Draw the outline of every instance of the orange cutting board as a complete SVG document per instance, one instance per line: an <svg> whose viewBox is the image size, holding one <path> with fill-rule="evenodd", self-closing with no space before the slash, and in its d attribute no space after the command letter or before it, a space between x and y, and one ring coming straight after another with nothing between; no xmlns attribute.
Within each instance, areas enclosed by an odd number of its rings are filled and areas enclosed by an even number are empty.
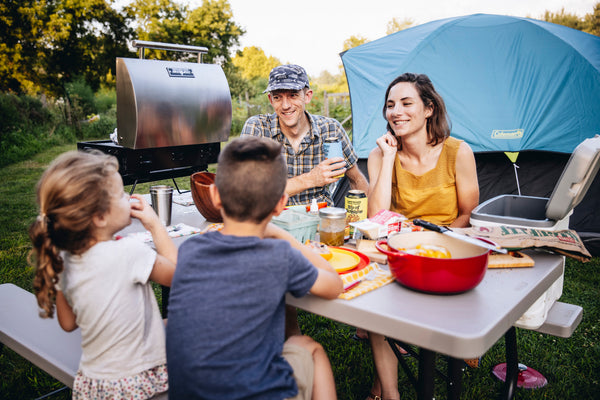
<svg viewBox="0 0 600 400"><path fill-rule="evenodd" d="M529 267L534 267L534 261L531 257L526 254L516 251L509 251L508 254L501 254L497 253L491 254L488 258L488 268L506 268Z"/></svg>

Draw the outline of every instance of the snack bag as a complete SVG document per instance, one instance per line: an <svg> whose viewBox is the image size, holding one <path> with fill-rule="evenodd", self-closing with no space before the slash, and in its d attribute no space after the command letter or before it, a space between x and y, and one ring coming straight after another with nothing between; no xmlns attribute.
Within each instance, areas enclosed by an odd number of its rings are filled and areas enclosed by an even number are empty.
<svg viewBox="0 0 600 400"><path fill-rule="evenodd" d="M370 239L375 239L387 237L391 233L402 231L405 227L408 229L413 229L405 225L407 219L401 214L387 210L380 210L377 214L370 218L361 221L350 223L350 224L359 230L366 237Z"/></svg>

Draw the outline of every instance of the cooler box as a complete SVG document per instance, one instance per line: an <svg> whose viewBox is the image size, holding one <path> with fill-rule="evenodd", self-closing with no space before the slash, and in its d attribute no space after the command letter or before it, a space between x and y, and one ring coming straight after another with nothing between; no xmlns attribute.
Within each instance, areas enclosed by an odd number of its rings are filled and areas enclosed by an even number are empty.
<svg viewBox="0 0 600 400"><path fill-rule="evenodd" d="M569 218L575 206L580 203L594 179L600 167L600 135L593 138L587 139L580 143L573 152L558 182L549 198L513 195L502 195L488 200L476 207L470 217L471 226L491 226L500 225L549 230L560 230L569 229ZM564 274L543 294L517 322L515 326L528 329L537 329L544 323L549 309L562 294Z"/></svg>

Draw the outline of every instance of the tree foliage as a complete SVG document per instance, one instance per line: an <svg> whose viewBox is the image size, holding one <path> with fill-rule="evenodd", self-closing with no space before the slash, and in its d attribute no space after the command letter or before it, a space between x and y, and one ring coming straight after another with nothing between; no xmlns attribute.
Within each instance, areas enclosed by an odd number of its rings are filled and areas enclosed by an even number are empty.
<svg viewBox="0 0 600 400"><path fill-rule="evenodd" d="M135 0L118 11L112 7L113 0L21 0L4 2L0 6L0 91L35 94L41 92L57 97L68 95L65 84L77 80L80 76L95 91L115 77L116 57L134 57L127 43L135 38L143 40L201 46L209 49L204 61L226 63L230 61L230 49L239 43L239 37L245 33L233 20L231 8L227 0L204 0L202 6L192 9L181 3L170 0ZM158 51L147 58L196 60L196 54Z"/></svg>
<svg viewBox="0 0 600 400"><path fill-rule="evenodd" d="M584 31L597 36L600 36L600 2L595 4L595 5L592 13L586 14L585 19L584 17L585 23L585 27Z"/></svg>
<svg viewBox="0 0 600 400"><path fill-rule="evenodd" d="M401 21L394 17L394 18L387 23L386 30L386 35L389 35L402 30L409 28L414 25L414 21L410 18L406 18Z"/></svg>
<svg viewBox="0 0 600 400"><path fill-rule="evenodd" d="M124 9L127 15L135 21L136 29L136 37L141 40L198 46L208 48L208 53L204 57L204 62L215 62L222 64L229 62L231 58L229 53L232 47L239 44L239 39L245 32L242 28L235 24L231 8L228 0L203 0L202 6L192 9L186 5L169 0L136 0ZM195 61L196 56L192 54L159 50L147 50L150 58L169 60L190 61Z"/></svg>
<svg viewBox="0 0 600 400"><path fill-rule="evenodd" d="M133 39L200 46L209 48L203 61L222 64L233 96L262 93L270 68L281 63L276 57L265 54L259 47L248 47L234 55L231 50L238 46L244 30L234 22L234 16L228 0L203 0L200 6L192 7L189 0L125 0L126 5L117 10L114 5L118 0L10 0L0 3L0 92L35 95L41 93L55 97L68 96L67 84L83 79L94 92L106 84L114 84L116 57L135 57L128 43ZM555 12L548 11L540 19L564 25L600 36L600 1L591 12L582 18L562 10ZM196 54L152 50L147 50L147 58L189 61L196 61ZM339 76L319 76L318 85L345 88L345 77L341 64ZM392 18L387 25L387 35L414 25L413 20ZM352 36L343 43L343 51L367 42L367 38Z"/></svg>
<svg viewBox="0 0 600 400"><path fill-rule="evenodd" d="M182 27L187 9L185 6L168 0L136 0L124 8L124 12L130 19L134 21L135 29L135 37L140 40L168 43L187 44L182 42L183 38ZM146 50L147 58L176 60L182 57L181 53L168 52L160 50Z"/></svg>
<svg viewBox="0 0 600 400"><path fill-rule="evenodd" d="M585 23L583 19L579 17L575 14L565 12L565 8L563 8L558 12L545 11L543 18L544 21L553 23L573 28L579 30L583 31Z"/></svg>
<svg viewBox="0 0 600 400"><path fill-rule="evenodd" d="M281 64L280 60L272 56L267 56L261 48L253 46L251 47L246 47L235 55L232 60L233 64L239 69L242 77L247 80L263 77L264 78L268 78L271 69Z"/></svg>
<svg viewBox="0 0 600 400"><path fill-rule="evenodd" d="M352 35L352 36L345 40L343 44L343 51L346 51L352 48L356 47L360 45L368 42L369 40L361 36Z"/></svg>
<svg viewBox="0 0 600 400"><path fill-rule="evenodd" d="M2 65L2 77L0 81L0 89L17 93L44 91L54 95L64 94L64 83L82 75L92 88L97 89L107 73L114 70L114 61L117 56L128 54L127 43L129 32L126 19L115 11L106 0L24 0L4 2L0 8L0 33L3 39L0 48L0 61Z"/></svg>
<svg viewBox="0 0 600 400"><path fill-rule="evenodd" d="M33 90L35 86L35 75L39 68L39 53L35 34L41 30L42 20L40 16L43 6L34 0L24 0L20 2L3 2L0 6L0 50L0 86L2 90L20 93ZM23 64L30 68L22 68Z"/></svg>
<svg viewBox="0 0 600 400"><path fill-rule="evenodd" d="M233 21L233 14L230 6L228 0L203 0L202 6L191 11L184 24L184 31L189 40L189 44L195 45L206 46L209 50L207 58L207 62L219 61L219 63L226 63L231 60L230 49L239 44L239 38L246 32Z"/></svg>
<svg viewBox="0 0 600 400"><path fill-rule="evenodd" d="M600 37L600 2L596 3L592 12L585 15L585 17L581 18L574 14L566 12L564 8L563 8L558 12L545 11L545 12L542 18L545 21L565 26L592 34Z"/></svg>

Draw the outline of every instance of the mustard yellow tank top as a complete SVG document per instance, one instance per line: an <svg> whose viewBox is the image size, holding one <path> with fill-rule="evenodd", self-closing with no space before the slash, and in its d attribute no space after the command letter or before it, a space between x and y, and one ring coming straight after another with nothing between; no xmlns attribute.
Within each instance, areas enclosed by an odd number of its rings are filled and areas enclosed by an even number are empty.
<svg viewBox="0 0 600 400"><path fill-rule="evenodd" d="M402 214L411 220L417 218L423 219L438 225L449 225L458 217L458 202L456 188L456 158L459 147L462 141L449 136L444 142L436 167L422 175L417 176L403 169L398 155L396 155L392 180L392 191L391 210Z"/></svg>

